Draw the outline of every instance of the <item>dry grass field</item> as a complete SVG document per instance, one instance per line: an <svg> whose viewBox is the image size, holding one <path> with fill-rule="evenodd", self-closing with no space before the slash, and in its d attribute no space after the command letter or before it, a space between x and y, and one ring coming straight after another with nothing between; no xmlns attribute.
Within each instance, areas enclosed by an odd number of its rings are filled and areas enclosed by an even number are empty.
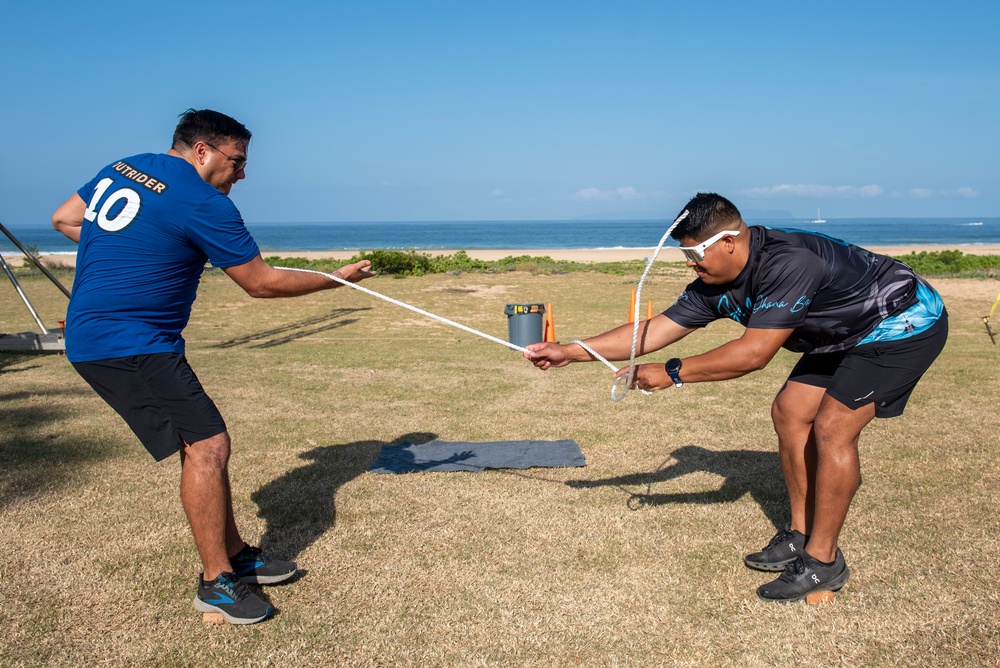
<svg viewBox="0 0 1000 668"><path fill-rule="evenodd" d="M1000 588L995 581L1000 541L1000 373L1000 347L992 346L981 324L1000 283L967 279L937 279L952 318L949 345L915 392L903 417L871 424L861 440L863 480L841 539L853 577L831 605L766 605L753 590L774 576L745 569L742 556L763 546L788 515L769 405L795 358L782 352L766 370L741 379L610 400L611 373L599 363L541 373L508 349L346 288L291 300L251 300L222 274L206 275L187 334L189 359L227 418L234 441L232 472L236 509L246 536L276 556L297 560L305 575L293 583L263 590L279 614L253 627L207 626L191 606L199 564L179 501L177 457L156 465L111 410L84 384L62 356L0 355L0 665L317 666L1000 666ZM519 272L371 279L365 286L505 339L505 303L552 302L561 341L597 333L623 322L636 278L584 273L541 275ZM445 440L576 439L587 458L586 468L381 475L366 472L382 444L433 437ZM662 311L690 278L683 268L665 267L649 281L644 293ZM25 279L24 286L49 323L63 317L66 299L41 279ZM674 347L682 355L702 351L739 334L739 327L722 321ZM0 289L0 328L13 333L34 328L12 289Z"/></svg>

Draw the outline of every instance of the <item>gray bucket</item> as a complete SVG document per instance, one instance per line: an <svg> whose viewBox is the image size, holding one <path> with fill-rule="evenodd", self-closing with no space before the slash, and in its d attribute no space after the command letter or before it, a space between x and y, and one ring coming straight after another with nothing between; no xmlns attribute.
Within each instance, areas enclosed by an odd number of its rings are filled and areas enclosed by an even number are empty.
<svg viewBox="0 0 1000 668"><path fill-rule="evenodd" d="M543 338L544 316L546 311L544 304L507 304L504 312L508 318L508 339L510 343L521 347L525 347L530 344L542 342Z"/></svg>

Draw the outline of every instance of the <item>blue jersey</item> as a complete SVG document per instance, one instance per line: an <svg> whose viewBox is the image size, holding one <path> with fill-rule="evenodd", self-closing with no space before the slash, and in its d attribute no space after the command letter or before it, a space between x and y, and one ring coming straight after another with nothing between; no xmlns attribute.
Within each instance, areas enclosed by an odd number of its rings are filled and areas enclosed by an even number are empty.
<svg viewBox="0 0 1000 668"><path fill-rule="evenodd" d="M144 154L127 158L106 167L77 192L87 206L80 237L75 278L67 315L66 353L71 362L84 362L142 354L185 352L181 333L188 321L205 262L221 268L245 264L260 253L232 200L203 180L194 167L182 158L161 154Z"/></svg>
<svg viewBox="0 0 1000 668"><path fill-rule="evenodd" d="M781 230L750 226L750 251L747 264L734 281L723 285L709 285L699 279L688 285L676 303L663 313L683 327L698 328L720 318L730 318L749 328L793 329L783 347L795 352L814 353L836 352L876 340L891 340L909 337L926 330L941 316L943 305L937 293L906 264L822 234L797 230Z"/></svg>

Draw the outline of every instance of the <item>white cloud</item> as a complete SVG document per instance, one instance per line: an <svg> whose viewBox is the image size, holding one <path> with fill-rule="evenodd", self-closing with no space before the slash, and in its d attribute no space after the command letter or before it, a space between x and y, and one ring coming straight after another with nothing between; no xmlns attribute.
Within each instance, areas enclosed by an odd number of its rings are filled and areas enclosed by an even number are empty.
<svg viewBox="0 0 1000 668"><path fill-rule="evenodd" d="M926 199L932 197L934 193L934 191L930 189L922 188L912 188L908 191L910 196L916 199Z"/></svg>
<svg viewBox="0 0 1000 668"><path fill-rule="evenodd" d="M625 186L612 190L601 190L597 188L585 188L579 190L571 196L572 199L580 201L607 201L618 200L623 201L657 199L662 199L666 194L662 191L656 191L650 192L640 191L631 186Z"/></svg>
<svg viewBox="0 0 1000 668"><path fill-rule="evenodd" d="M613 191L602 191L596 188L585 188L577 191L571 198L575 200L588 201L603 201L611 199L614 195Z"/></svg>
<svg viewBox="0 0 1000 668"><path fill-rule="evenodd" d="M973 198L978 197L979 193L972 188L968 187L962 187L952 191L948 191L943 194L947 195L965 198Z"/></svg>
<svg viewBox="0 0 1000 668"><path fill-rule="evenodd" d="M866 185L858 189L858 195L863 198L870 198L877 197L883 194L884 190L881 186L875 185ZM848 198L854 194L847 194ZM851 189L851 187L845 187L842 188L846 188Z"/></svg>
<svg viewBox="0 0 1000 668"><path fill-rule="evenodd" d="M797 197L814 199L821 198L867 198L878 197L884 193L884 189L878 185L852 186L832 186L813 184L783 184L779 185L752 188L741 191L744 196L767 198L780 197Z"/></svg>
<svg viewBox="0 0 1000 668"><path fill-rule="evenodd" d="M504 191L502 189L496 188L491 191L490 196L495 198L500 197L504 195Z"/></svg>

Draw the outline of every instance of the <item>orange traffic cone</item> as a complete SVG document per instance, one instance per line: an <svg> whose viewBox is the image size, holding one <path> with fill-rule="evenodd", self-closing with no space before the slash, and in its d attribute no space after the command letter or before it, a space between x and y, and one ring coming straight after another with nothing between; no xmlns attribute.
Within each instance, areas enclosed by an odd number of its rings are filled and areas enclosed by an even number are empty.
<svg viewBox="0 0 1000 668"><path fill-rule="evenodd" d="M554 317L552 303L547 303L546 316L544 327L544 331L543 342L556 342L556 339L554 331Z"/></svg>
<svg viewBox="0 0 1000 668"><path fill-rule="evenodd" d="M653 308L651 299L647 302L646 316L646 320L651 320L654 315Z"/></svg>
<svg viewBox="0 0 1000 668"><path fill-rule="evenodd" d="M634 323L635 319L636 293L634 289L631 292L630 305L628 315L628 323Z"/></svg>

